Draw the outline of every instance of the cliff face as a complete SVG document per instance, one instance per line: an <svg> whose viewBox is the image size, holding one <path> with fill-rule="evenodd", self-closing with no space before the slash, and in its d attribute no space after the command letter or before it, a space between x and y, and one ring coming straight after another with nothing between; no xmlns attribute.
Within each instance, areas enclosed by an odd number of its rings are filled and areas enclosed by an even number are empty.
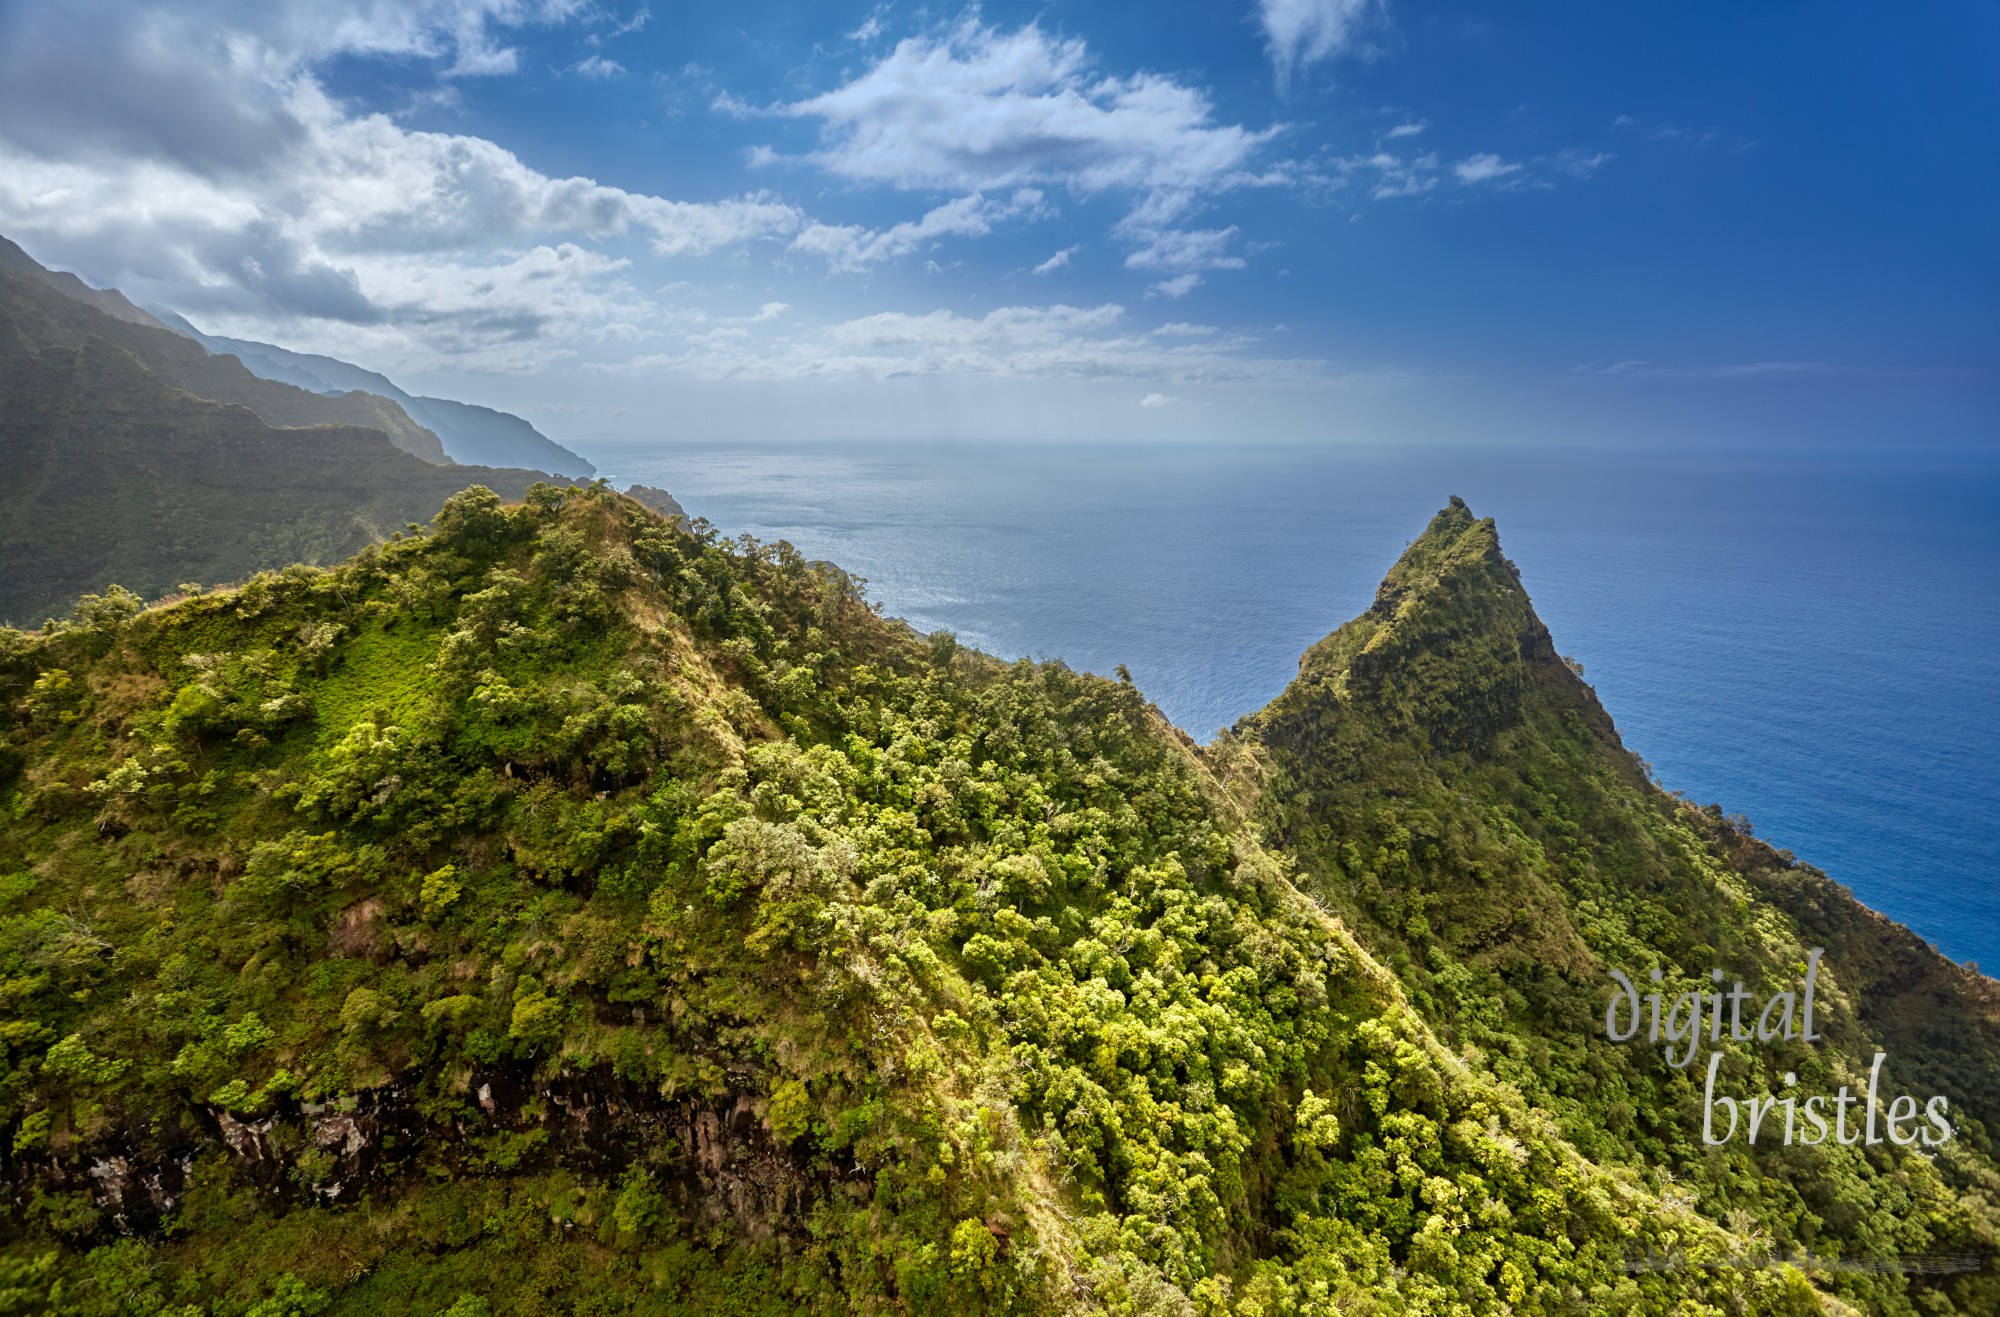
<svg viewBox="0 0 2000 1317"><path fill-rule="evenodd" d="M79 1303L346 1312L1815 1313L1823 1297L1798 1269L1704 1265L1766 1244L1939 1253L1990 1243L1991 1160L1970 1135L1936 1156L1851 1147L1808 1166L1720 1153L1705 1180L1675 1084L1595 1049L1565 1012L1611 953L1638 967L1650 937L1789 957L1805 928L1750 884L1746 846L1651 789L1549 644L1486 524L1449 508L1392 575L1374 609L1310 653L1295 689L1220 745L1198 752L1128 685L1027 662L1008 665L878 617L839 570L780 546L728 542L602 488L535 487L513 508L483 490L454 496L425 533L159 609L95 600L72 626L33 638L0 631L0 992L5 992L0 1282L30 1310ZM1986 1277L1819 1274L1822 1285L1875 1312L1991 1311ZM1844 1058L1866 1046L1848 973L1824 984ZM1633 1270L1645 1249L1682 1251L1687 1267ZM1786 1056L1814 1081L1846 1061Z"/></svg>

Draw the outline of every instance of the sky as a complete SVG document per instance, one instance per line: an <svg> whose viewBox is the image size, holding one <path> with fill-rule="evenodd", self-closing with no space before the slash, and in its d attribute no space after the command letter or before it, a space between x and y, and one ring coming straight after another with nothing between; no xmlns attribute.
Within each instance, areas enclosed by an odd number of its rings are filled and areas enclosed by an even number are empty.
<svg viewBox="0 0 2000 1317"><path fill-rule="evenodd" d="M1869 449L2000 446L2000 6L1977 0L1894 6L1846 2L1425 4L1410 0L1209 0L1205 3L640 3L606 0L0 0L0 230L41 260L222 333L335 356L387 373L404 387L512 409L584 452L601 439L1074 438L1790 444Z"/></svg>

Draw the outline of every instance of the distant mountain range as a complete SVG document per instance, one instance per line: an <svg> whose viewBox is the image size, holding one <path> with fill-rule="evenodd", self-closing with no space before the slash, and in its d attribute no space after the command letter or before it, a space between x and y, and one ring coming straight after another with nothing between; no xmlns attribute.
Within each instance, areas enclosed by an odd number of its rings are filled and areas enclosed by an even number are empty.
<svg viewBox="0 0 2000 1317"><path fill-rule="evenodd" d="M48 269L17 245L0 236L0 496L0 625L30 626L67 612L80 595L117 584L148 598L166 595L185 583L220 584L298 563L336 562L412 523L428 521L451 494L478 484L517 500L536 482L579 483L595 472L591 464L509 413L447 399L411 395L378 373L329 357L296 353L274 345L205 335L175 312L142 309L117 289L96 289L74 274ZM666 515L685 515L667 490L635 487L632 494Z"/></svg>
<svg viewBox="0 0 2000 1317"><path fill-rule="evenodd" d="M326 395L358 390L395 401L412 420L436 433L448 458L454 462L529 467L585 478L596 472L592 463L543 435L526 420L506 412L451 400L409 394L383 375L332 357L300 353L270 344L205 334L179 315L162 312L164 325L195 339L212 353L234 355L255 375Z"/></svg>
<svg viewBox="0 0 2000 1317"><path fill-rule="evenodd" d="M17 244L0 236L0 269L14 270L119 321L142 328L169 331L202 347L201 357L156 344L146 356L156 371L192 392L221 401L241 401L275 425L298 425L330 420L382 429L397 446L427 461L526 468L575 477L590 477L596 470L586 459L543 435L526 420L506 412L447 399L411 395L380 374L331 357L297 353L271 344L206 335L176 312L143 310L116 289L95 289L74 274L45 268ZM236 379L219 363L233 355L254 378L337 399L350 399L337 417L278 392L260 391ZM309 410L315 419L298 419Z"/></svg>
<svg viewBox="0 0 2000 1317"><path fill-rule="evenodd" d="M428 521L451 494L481 484L512 500L551 477L543 472L445 463L436 435L410 421L392 400L355 391L333 398L256 377L230 356L214 356L175 332L111 314L17 268L0 268L0 555L0 622L29 626L65 612L78 595L117 584L149 597L168 593L184 582L221 583L299 562L336 562L412 522Z"/></svg>

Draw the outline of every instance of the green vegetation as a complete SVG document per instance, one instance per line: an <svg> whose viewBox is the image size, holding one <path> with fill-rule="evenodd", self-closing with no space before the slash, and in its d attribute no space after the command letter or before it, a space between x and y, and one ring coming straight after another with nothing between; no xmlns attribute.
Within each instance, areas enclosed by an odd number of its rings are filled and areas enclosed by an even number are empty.
<svg viewBox="0 0 2000 1317"><path fill-rule="evenodd" d="M383 430L398 433L361 393L333 400L252 377L231 358L210 358L199 345L165 330L117 320L14 269L0 268L0 457L0 620L29 625L67 610L78 595L117 583L152 598L172 591L183 581L238 581L261 569L338 561L409 523L425 520L452 493L479 483L517 498L539 476L536 472L433 465L392 447ZM360 424L319 424L343 415Z"/></svg>
<svg viewBox="0 0 2000 1317"><path fill-rule="evenodd" d="M289 428L338 425L379 430L398 448L435 465L448 462L436 433L414 422L396 401L360 390L330 395L258 377L233 356L211 354L201 344L163 326L114 291L90 289L74 278L15 263L0 263L0 300L5 302L14 335L37 348L79 349L91 338L101 339L138 359L161 382L201 398L248 408L269 426ZM7 243L24 261L26 255Z"/></svg>
<svg viewBox="0 0 2000 1317"><path fill-rule="evenodd" d="M1992 1255L2000 1226L1993 1158L2000 1127L2000 989L1862 906L1822 874L1750 837L1747 824L1658 790L1571 664L1558 656L1493 528L1455 499L1392 570L1369 611L1311 648L1292 687L1210 751L1256 804L1268 837L1295 854L1309 887L1394 969L1414 1004L1444 1037L1556 1118L1566 1139L1601 1166L1626 1168L1659 1194L1688 1195L1703 1214L1754 1233L1769 1247L1851 1259L1934 1253ZM1704 980L1712 967L1770 990L1796 984L1812 947L1827 948L1820 985L1826 1044L1729 1043L1723 1074L1731 1092L1781 1093L1791 1072L1801 1093L1865 1088L1873 1053L1883 1050L1899 1090L1948 1094L1959 1136L1935 1158L1888 1147L1702 1145L1702 1069L1669 1070L1656 1047L1610 1043L1604 1023L1612 967L1637 976L1662 968L1670 995ZM1901 1278L1844 1272L1831 1288L1871 1313L1929 1312L1948 1294L1965 1313L2000 1309L1992 1274L1910 1290Z"/></svg>
<svg viewBox="0 0 2000 1317"><path fill-rule="evenodd" d="M1836 955L1888 983L1915 952L1848 915L1839 894L1645 783L1582 687L1544 678L1546 639L1484 524L1449 509L1396 569L1371 615L1316 647L1291 693L1206 752L1167 725L1129 683L988 657L878 617L838 568L659 514L606 489L536 486L516 507L479 488L452 496L428 531L158 607L109 590L37 636L0 631L0 1140L0 1313L316 1314L681 1313L1815 1313L1848 1298L1881 1311L1992 1311L1988 1276L1899 1278L1701 1265L1776 1239L1929 1253L1991 1244L1992 1165L1982 1125L1937 1159L1844 1157L1797 1167L1688 1150L1683 1094L1587 1036L1596 958L1643 967L1651 950L1785 959L1821 918L1849 941ZM1961 1104L1993 1053L1931 1048L1910 1020L1845 1015L1842 1056L1878 1038ZM1933 966L1964 1027L1991 1028L1994 1011ZM1848 1217L1797 1206L1824 1173ZM1680 1249L1689 1268L1632 1272L1628 1257Z"/></svg>

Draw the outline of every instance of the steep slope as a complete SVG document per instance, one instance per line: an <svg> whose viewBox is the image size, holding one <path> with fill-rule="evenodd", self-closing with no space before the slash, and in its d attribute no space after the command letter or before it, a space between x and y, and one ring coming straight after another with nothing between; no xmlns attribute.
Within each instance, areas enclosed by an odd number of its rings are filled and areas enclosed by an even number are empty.
<svg viewBox="0 0 2000 1317"><path fill-rule="evenodd" d="M42 266L11 240L0 236L0 267L18 271L42 282L59 293L88 305L116 319L132 324L159 329L174 329L163 321L133 304L117 289L94 289L73 273L51 270Z"/></svg>
<svg viewBox="0 0 2000 1317"><path fill-rule="evenodd" d="M259 378L232 357L211 355L200 343L167 328L120 318L53 285L29 271L0 267L0 311L11 324L12 334L30 345L76 348L88 337L98 337L132 354L163 382L208 400L247 407L269 425L287 427L342 425L379 430L399 448L428 462L440 464L448 461L436 434L412 420L394 400L361 391L329 396Z"/></svg>
<svg viewBox="0 0 2000 1317"><path fill-rule="evenodd" d="M1265 823L1267 839L1293 851L1309 886L1385 956L1426 1018L1559 1118L1564 1133L1595 1160L1629 1166L1657 1188L1690 1191L1699 1210L1786 1247L1857 1259L1951 1252L1991 1257L1995 1244L1993 1135L2000 1130L2000 988L1943 958L1809 867L1758 842L1714 807L1702 809L1654 787L1579 674L1559 655L1488 521L1454 498L1389 573L1370 609L1311 648L1290 688L1213 750ZM1774 1131L1709 1147L1704 1141L1706 1059L1721 1050L1716 1091L1735 1097L1865 1091L1876 1051L1884 1051L1883 1093L1946 1096L1958 1136L1942 1148L1792 1143ZM1605 1019L1619 969L1647 993L1658 968L1666 1007L1719 972L1763 1003L1778 990L1799 988L1813 948L1825 949L1816 977L1822 1043L1753 1040L1702 1038L1692 1064L1676 1069L1648 1036L1615 1043ZM1948 1295L1964 1313L2000 1310L1992 1277L1879 1277L1860 1270L1839 1275L1834 1288L1871 1312L1921 1312Z"/></svg>
<svg viewBox="0 0 2000 1317"><path fill-rule="evenodd" d="M838 569L668 520L606 489L536 487L516 509L479 490L454 496L427 533L370 549L335 571L300 569L134 615L115 600L91 601L76 626L38 637L0 634L0 988L5 1000L0 1288L20 1310L398 1313L1194 1313L1817 1312L1818 1299L1797 1269L1705 1267L1744 1241L1579 1156L1511 1089L1438 1043L1390 976L1242 825L1191 746L1128 685L1025 662L1008 666L877 617ZM1628 1270L1631 1249L1685 1248L1687 1269Z"/></svg>
<svg viewBox="0 0 2000 1317"><path fill-rule="evenodd" d="M295 352L270 344L204 334L180 317L174 323L216 353L234 355L255 374L322 393L361 389L396 401L413 418L436 433L451 460L462 463L533 468L576 477L590 477L596 470L587 460L545 436L526 420L507 412L451 400L408 394L383 375L328 356Z"/></svg>
<svg viewBox="0 0 2000 1317"><path fill-rule="evenodd" d="M137 357L97 334L71 332L85 316L104 326L118 323L45 290L23 290L23 282L0 270L0 501L0 619L27 625L66 611L78 595L117 583L150 597L174 590L183 582L223 583L295 562L336 562L370 542L426 517L450 494L479 482L517 496L542 476L536 472L431 465L393 447L379 430L345 426L275 430L246 408L207 401L166 383ZM46 300L71 317L52 326L41 314Z"/></svg>

